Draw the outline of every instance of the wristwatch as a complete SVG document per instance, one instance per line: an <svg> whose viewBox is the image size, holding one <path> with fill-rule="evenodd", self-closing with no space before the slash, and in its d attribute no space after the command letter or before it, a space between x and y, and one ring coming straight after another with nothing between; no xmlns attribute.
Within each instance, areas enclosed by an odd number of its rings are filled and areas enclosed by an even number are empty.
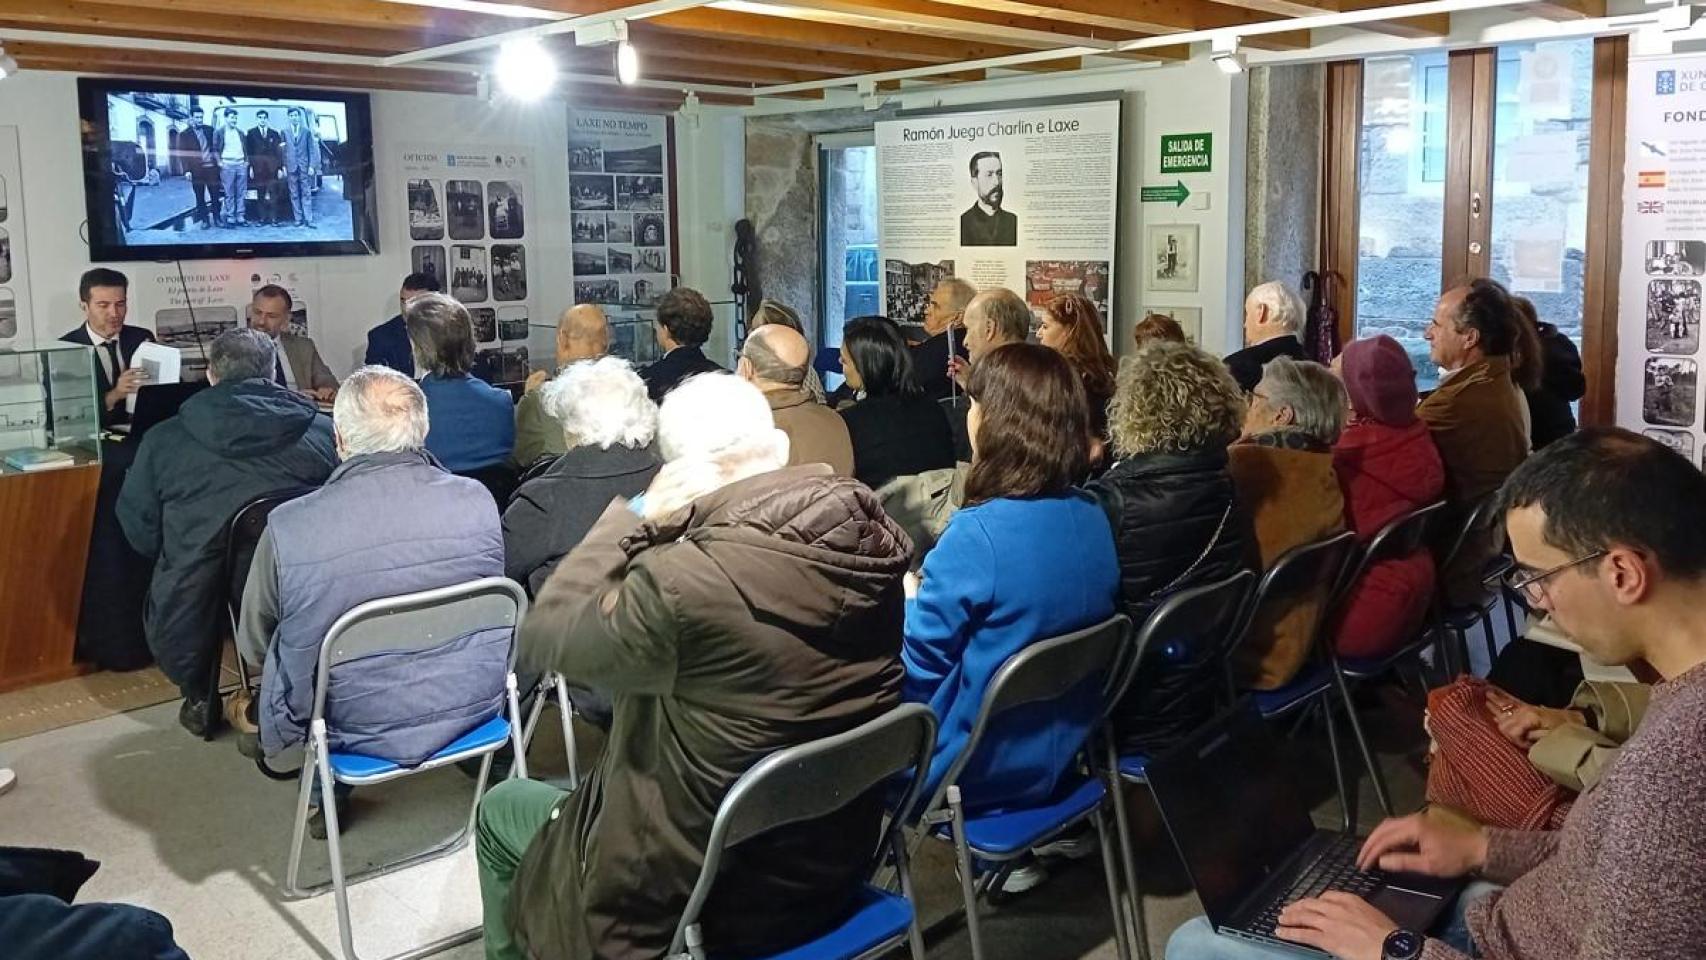
<svg viewBox="0 0 1706 960"><path fill-rule="evenodd" d="M1382 950L1382 960L1419 960L1423 953L1424 937L1414 932L1400 929L1392 931L1385 939Z"/></svg>

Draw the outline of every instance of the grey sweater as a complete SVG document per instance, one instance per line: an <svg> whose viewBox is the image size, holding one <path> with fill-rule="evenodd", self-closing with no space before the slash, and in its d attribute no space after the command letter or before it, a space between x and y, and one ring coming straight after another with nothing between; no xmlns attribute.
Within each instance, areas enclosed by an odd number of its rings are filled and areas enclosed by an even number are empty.
<svg viewBox="0 0 1706 960"><path fill-rule="evenodd" d="M1669 960L1706 955L1706 663L1654 688L1650 707L1639 728L1598 784L1581 795L1559 832L1490 830L1485 878L1510 886L1470 907L1467 923L1482 957L1492 960ZM1464 960L1464 955L1433 939L1424 951L1424 960Z"/></svg>

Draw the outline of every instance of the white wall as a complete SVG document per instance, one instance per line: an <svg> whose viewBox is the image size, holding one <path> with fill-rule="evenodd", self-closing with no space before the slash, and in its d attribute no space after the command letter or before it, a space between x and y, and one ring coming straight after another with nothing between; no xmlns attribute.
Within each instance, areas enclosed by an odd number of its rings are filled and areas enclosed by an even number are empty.
<svg viewBox="0 0 1706 960"><path fill-rule="evenodd" d="M1247 92L1246 77L1225 75L1206 57L1177 64L1030 76L907 92L902 99L905 110L960 106L970 110L993 108L1014 100L1118 94L1124 99L1115 284L1115 349L1122 353L1146 305L1193 306L1202 309L1201 345L1211 352L1225 352L1241 345L1241 312L1245 225L1244 162ZM1146 223L1196 224L1200 232L1201 271L1197 293L1152 293L1143 287ZM1165 133L1212 133L1214 140L1213 171L1208 174L1162 175L1160 167L1160 136ZM1208 209L1141 203L1140 186L1184 182L1195 198L1207 195ZM800 108L766 110L774 114Z"/></svg>
<svg viewBox="0 0 1706 960"><path fill-rule="evenodd" d="M423 142L456 145L512 144L534 148L536 199L529 201L529 242L536 322L549 322L572 301L567 209L566 104L557 98L526 106L449 95L379 92L372 99L380 211L380 255L316 258L321 306L311 317L311 331L327 363L341 375L360 363L366 330L394 314L399 280L410 271L403 191L392 165L398 145ZM26 222L32 303L20 307L20 333L32 329L37 342L49 342L81 321L75 290L80 273L92 266L83 236L85 213L75 77L71 74L26 72L5 80L0 89L0 124L19 127L23 184L13 188L13 203L21 198ZM704 289L714 301L729 286L725 252L739 208L740 120L728 110L706 108L695 118L677 118L681 282ZM305 260L252 261L263 273L300 268ZM131 322L149 327L153 318L133 310Z"/></svg>

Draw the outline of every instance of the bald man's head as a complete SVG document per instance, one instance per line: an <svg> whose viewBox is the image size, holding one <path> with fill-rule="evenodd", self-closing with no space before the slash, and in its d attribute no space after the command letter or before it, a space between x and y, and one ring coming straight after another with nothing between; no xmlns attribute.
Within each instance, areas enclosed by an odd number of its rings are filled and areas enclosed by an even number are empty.
<svg viewBox="0 0 1706 960"><path fill-rule="evenodd" d="M805 339L799 332L781 324L770 324L754 329L742 346L740 370L743 376L761 386L772 385L799 388L804 382L810 358L810 349Z"/></svg>
<svg viewBox="0 0 1706 960"><path fill-rule="evenodd" d="M579 304L565 311L558 320L557 361L559 367L574 361L602 357L608 352L609 328L605 314L599 306L592 304Z"/></svg>
<svg viewBox="0 0 1706 960"><path fill-rule="evenodd" d="M1012 291L1004 288L993 288L980 293L970 301L965 310L966 337L965 344L969 357L974 361L987 351L1006 343L1023 342L1027 339L1032 316L1029 308L1024 299Z"/></svg>

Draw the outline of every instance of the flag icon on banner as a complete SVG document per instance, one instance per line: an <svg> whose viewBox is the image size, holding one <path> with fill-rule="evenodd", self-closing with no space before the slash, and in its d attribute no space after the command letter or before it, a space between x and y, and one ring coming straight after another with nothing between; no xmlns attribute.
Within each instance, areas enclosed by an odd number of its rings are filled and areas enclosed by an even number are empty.
<svg viewBox="0 0 1706 960"><path fill-rule="evenodd" d="M1638 176L1638 188L1664 188L1666 184L1666 171L1639 171Z"/></svg>

